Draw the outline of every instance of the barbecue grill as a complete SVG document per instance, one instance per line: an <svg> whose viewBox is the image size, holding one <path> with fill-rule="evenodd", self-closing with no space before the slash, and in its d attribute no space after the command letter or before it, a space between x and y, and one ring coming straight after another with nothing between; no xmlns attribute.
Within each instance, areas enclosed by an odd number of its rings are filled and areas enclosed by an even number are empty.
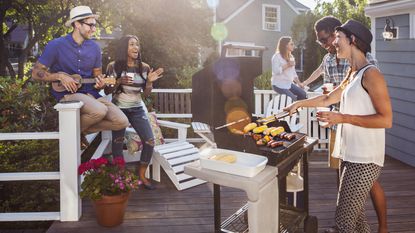
<svg viewBox="0 0 415 233"><path fill-rule="evenodd" d="M278 170L280 210L280 232L294 232L302 225L306 232L317 232L317 218L308 215L308 164L307 157L318 140L308 140L305 134L296 133L296 139L287 143L282 147L272 148L264 146L257 146L255 142L250 136L235 134L233 130L241 131L246 124L257 119L250 114L254 111L254 104L253 83L255 78L262 73L262 66L261 57L222 57L216 61L195 74L192 79L192 109L193 121L205 123L211 127L218 148L226 149L262 155L268 157L268 165L275 166ZM286 205L286 176L298 162L301 158L303 160L304 184L304 209L299 209ZM220 225L220 192L219 185L215 184L214 189L215 211L215 232L247 232L247 207L244 206ZM285 121L272 121L267 126L283 126L286 132L292 132ZM236 112L245 114L239 114L239 117L229 116ZM221 127L228 124L230 127Z"/></svg>
<svg viewBox="0 0 415 233"><path fill-rule="evenodd" d="M254 88L254 79L262 73L262 63L260 57L222 57L217 60L192 76L192 115L193 121L206 123L212 127L217 127L226 124L226 120L230 113L238 109L251 114L254 110L254 96L253 92Z"/></svg>
<svg viewBox="0 0 415 233"><path fill-rule="evenodd" d="M280 209L279 213L280 225L280 232L297 232L300 228L307 232L317 232L317 218L313 216L308 216L308 161L307 157L311 152L317 140L312 143L306 141L306 135L299 133L294 133L296 136L294 140L285 142L283 146L272 148L265 146L257 146L251 136L247 135L236 135L225 129L215 130L215 139L219 148L225 148L233 150L240 151L266 156L268 159L268 165L278 167L279 191ZM304 194L303 203L304 209L297 208L288 204L287 202L286 181L286 177L293 167L298 163L301 158L303 160L304 182ZM221 228L222 232L247 232L247 206L244 205L234 214L222 223ZM292 133L286 121L275 121L267 124L270 127L277 127L282 126L287 133ZM225 141L216 138L229 138ZM254 116L252 120L257 120Z"/></svg>

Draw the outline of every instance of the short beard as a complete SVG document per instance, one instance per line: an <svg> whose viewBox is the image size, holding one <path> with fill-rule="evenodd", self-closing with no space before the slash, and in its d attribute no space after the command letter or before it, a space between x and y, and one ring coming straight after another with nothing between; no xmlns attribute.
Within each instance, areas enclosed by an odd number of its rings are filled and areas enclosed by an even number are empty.
<svg viewBox="0 0 415 233"><path fill-rule="evenodd" d="M80 33L81 37L85 40L91 39L90 38L90 36L86 36L89 34L84 33Z"/></svg>

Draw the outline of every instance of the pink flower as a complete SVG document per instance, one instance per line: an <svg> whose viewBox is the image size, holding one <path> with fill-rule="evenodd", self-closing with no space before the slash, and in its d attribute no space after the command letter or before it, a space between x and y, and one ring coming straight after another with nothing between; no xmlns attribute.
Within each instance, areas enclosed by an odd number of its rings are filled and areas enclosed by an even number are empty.
<svg viewBox="0 0 415 233"><path fill-rule="evenodd" d="M138 188L136 175L125 168L125 162L123 158L119 157L112 160L108 160L104 158L94 159L87 162L81 164L78 169L79 174L85 175L83 182L81 185L82 189L81 194L80 192L81 197L88 197L94 200L96 200L102 197L102 195L115 195L121 193L125 193ZM102 191L98 193L96 191L98 189Z"/></svg>

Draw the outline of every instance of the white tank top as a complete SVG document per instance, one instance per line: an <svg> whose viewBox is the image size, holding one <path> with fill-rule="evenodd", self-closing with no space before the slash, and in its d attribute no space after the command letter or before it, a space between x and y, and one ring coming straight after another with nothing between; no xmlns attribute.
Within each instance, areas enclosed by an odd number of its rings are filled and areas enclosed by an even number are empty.
<svg viewBox="0 0 415 233"><path fill-rule="evenodd" d="M339 124L337 131L334 151L333 152L333 157L340 158L345 161L364 164L373 163L383 167L385 151L385 128L366 128L345 123L346 124ZM365 71L374 65L368 65L359 71L346 87L343 91L340 103L340 113L355 115L371 115L376 113L375 109L369 95L362 85L362 78Z"/></svg>

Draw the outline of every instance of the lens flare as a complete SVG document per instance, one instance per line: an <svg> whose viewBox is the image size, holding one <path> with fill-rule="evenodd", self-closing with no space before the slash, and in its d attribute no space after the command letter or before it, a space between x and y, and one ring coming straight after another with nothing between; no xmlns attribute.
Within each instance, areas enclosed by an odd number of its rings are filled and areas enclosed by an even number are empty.
<svg viewBox="0 0 415 233"><path fill-rule="evenodd" d="M227 115L235 109L243 109L247 112L248 107L244 100L243 100L239 97L232 97L234 98L229 98L226 102L224 106L224 110Z"/></svg>
<svg viewBox="0 0 415 233"><path fill-rule="evenodd" d="M217 41L223 41L228 35L228 31L225 25L226 24L220 23L215 23L211 28L211 36Z"/></svg>
<svg viewBox="0 0 415 233"><path fill-rule="evenodd" d="M213 72L218 80L219 81L230 80L234 80L238 78L240 73L240 66L238 62L232 59L222 58L220 58L215 64L213 67Z"/></svg>
<svg viewBox="0 0 415 233"><path fill-rule="evenodd" d="M243 130L244 126L250 122L251 122L250 114L247 113L246 109L242 108L234 108L229 112L227 113L226 118L226 122L227 124L235 122L239 122L238 123L228 126L228 129L231 133L236 134L243 134Z"/></svg>
<svg viewBox="0 0 415 233"><path fill-rule="evenodd" d="M228 80L224 80L224 81L220 83L220 88L224 96L228 99L233 97L237 97L241 96L242 92L242 87L240 82L234 79L230 79Z"/></svg>

